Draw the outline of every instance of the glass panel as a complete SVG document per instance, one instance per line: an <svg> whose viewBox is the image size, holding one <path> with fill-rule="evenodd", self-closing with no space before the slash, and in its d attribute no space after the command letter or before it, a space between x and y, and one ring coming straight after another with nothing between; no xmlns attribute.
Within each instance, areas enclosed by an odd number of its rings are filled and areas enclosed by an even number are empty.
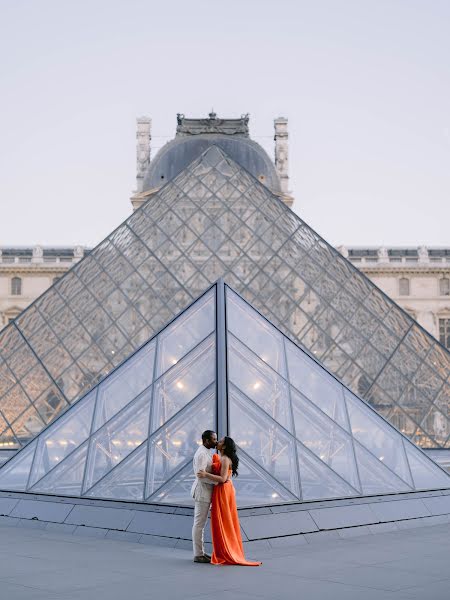
<svg viewBox="0 0 450 600"><path fill-rule="evenodd" d="M151 399L151 388L143 393L137 400L128 406L112 420L102 427L90 440L89 455L83 492L89 489L110 470L127 456L148 437L148 427Z"/></svg>
<svg viewBox="0 0 450 600"><path fill-rule="evenodd" d="M159 335L158 360L156 377L160 376L169 368L176 363L211 332L212 332L215 326L215 301L214 303L215 287L179 317Z"/></svg>
<svg viewBox="0 0 450 600"><path fill-rule="evenodd" d="M147 444L142 444L129 456L84 495L89 497L119 499L120 500L143 501L145 469L147 452Z"/></svg>
<svg viewBox="0 0 450 600"><path fill-rule="evenodd" d="M81 324L80 324L71 331L69 335L64 338L64 344L67 349L74 359L77 359L80 355L84 353L89 346L91 342L90 336Z"/></svg>
<svg viewBox="0 0 450 600"><path fill-rule="evenodd" d="M15 435L19 442L23 445L32 439L41 431L44 426L44 424L38 413L34 407L30 407L15 420L11 425Z"/></svg>
<svg viewBox="0 0 450 600"><path fill-rule="evenodd" d="M172 420L156 432L149 441L149 450L147 484L145 495L147 497L151 495L164 483L171 478L182 465L192 458L201 442L201 433L207 429L213 429L215 425L215 391L213 385L185 410L180 413Z"/></svg>
<svg viewBox="0 0 450 600"><path fill-rule="evenodd" d="M86 442L44 477L33 486L30 491L50 494L74 496L80 496L83 477L88 447L88 442Z"/></svg>
<svg viewBox="0 0 450 600"><path fill-rule="evenodd" d="M111 418L120 410L135 398L152 383L153 375L155 348L156 345L154 341L146 346L110 375L105 381L100 384L94 421L94 431L100 427Z"/></svg>
<svg viewBox="0 0 450 600"><path fill-rule="evenodd" d="M33 441L17 455L12 458L6 465L1 468L0 473L0 489L8 491L11 490L25 491L26 489L32 463L36 447L36 441Z"/></svg>
<svg viewBox="0 0 450 600"><path fill-rule="evenodd" d="M191 461L189 461L175 476L154 494L154 495L147 499L148 502L164 503L168 504L193 506L194 502L191 495L191 490L194 478Z"/></svg>
<svg viewBox="0 0 450 600"><path fill-rule="evenodd" d="M450 476L435 464L424 454L420 450L415 448L412 444L405 441L405 448L408 460L411 470L415 488L419 489L450 488Z"/></svg>
<svg viewBox="0 0 450 600"><path fill-rule="evenodd" d="M155 431L215 380L215 336L213 334L192 351L181 361L158 380L155 384L154 399L153 403L154 407L151 426L151 432Z"/></svg>
<svg viewBox="0 0 450 600"><path fill-rule="evenodd" d="M376 458L384 463L408 484L412 485L410 475L403 448L402 438L391 426L386 423L349 391L345 389L345 394L353 435L361 444L371 451Z"/></svg>
<svg viewBox="0 0 450 600"><path fill-rule="evenodd" d="M152 200L96 248L41 297L36 305L19 318L18 324L27 340L25 344L16 327L7 327L0 336L0 352L14 378L5 393L9 393L40 360L56 381L68 402L75 401L130 352L156 331L220 275L224 275L269 318L274 319L294 341L300 342L365 396L378 373L385 372L376 380L380 393L397 401L405 397L406 386L413 385L433 406L448 371L449 355L436 344L431 336L419 328L334 249L324 242L265 187L215 148L222 157L219 162L221 173L208 164L209 151L157 193ZM334 394L323 389L319 399L310 398L305 390L292 383L313 402L323 402L323 411L330 395L332 413L338 406ZM278 365L278 344L267 344L268 364ZM399 357L403 346L414 353L414 359L405 364ZM154 305L144 299L150 290L159 297ZM11 409L10 398L1 399L0 411ZM421 438L427 444L436 432L424 431ZM419 422L425 428L433 427L434 419L423 422L423 413ZM33 431L39 431L45 424L34 418ZM357 374L347 362L356 360L361 371ZM448 407L438 404L443 416L448 420ZM49 328L64 342L65 350L54 337ZM426 366L414 366L417 358L425 361ZM42 387L33 399L40 399L45 391ZM194 228L205 238L195 240ZM305 323L308 318L317 320L312 327ZM383 322L373 331L373 319ZM388 369L395 351L395 368ZM205 214L201 219L196 218L199 208ZM55 414L65 405L62 401L55 409ZM159 259L148 251L158 250ZM254 348L249 337L244 342ZM30 427L21 443L31 434ZM367 340L370 335L371 347L366 347ZM209 188L218 189L215 197ZM30 343L38 358L29 350ZM352 324L342 326L343 319ZM231 241L223 232L233 235Z"/></svg>
<svg viewBox="0 0 450 600"><path fill-rule="evenodd" d="M254 462L242 449L238 448L239 463L238 472L238 477L232 479L236 492L236 499L238 507L275 504L285 502L298 502L298 498L292 494Z"/></svg>
<svg viewBox="0 0 450 600"><path fill-rule="evenodd" d="M432 402L433 400L438 394L444 382L440 377L436 375L435 371L433 370L424 363L423 363L416 373L413 380L417 388Z"/></svg>
<svg viewBox="0 0 450 600"><path fill-rule="evenodd" d="M348 430L345 408L342 392L342 386L331 376L322 369L302 351L290 342L286 341L286 348L289 376L291 384L332 419Z"/></svg>
<svg viewBox="0 0 450 600"><path fill-rule="evenodd" d="M37 361L36 357L28 346L21 341L23 340L17 340L17 351L5 360L11 370L18 379L20 379L36 365L38 361Z"/></svg>
<svg viewBox="0 0 450 600"><path fill-rule="evenodd" d="M355 452L362 489L365 495L390 493L406 491L413 489L400 479L381 462L355 441Z"/></svg>
<svg viewBox="0 0 450 600"><path fill-rule="evenodd" d="M4 362L0 358L0 398L11 389L14 385L15 379L13 374Z"/></svg>
<svg viewBox="0 0 450 600"><path fill-rule="evenodd" d="M292 432L292 422L289 401L288 384L268 366L254 355L230 334L228 338L229 362L229 379L248 397L271 416L276 421Z"/></svg>
<svg viewBox="0 0 450 600"><path fill-rule="evenodd" d="M11 423L30 406L30 401L22 388L18 385L17 385L11 389L3 396L1 408L4 416L9 423Z"/></svg>
<svg viewBox="0 0 450 600"><path fill-rule="evenodd" d="M297 448L302 496L302 500L314 500L330 498L343 498L358 495L357 491L344 481L324 463L318 459L298 442Z"/></svg>
<svg viewBox="0 0 450 600"><path fill-rule="evenodd" d="M356 489L360 491L351 437L347 434L324 414L302 397L299 393L292 389L291 394L293 409L296 437L316 455Z"/></svg>
<svg viewBox="0 0 450 600"><path fill-rule="evenodd" d="M22 386L30 399L35 400L53 383L45 370L40 365L36 365L22 380Z"/></svg>
<svg viewBox="0 0 450 600"><path fill-rule="evenodd" d="M68 403L56 387L57 386L52 386L47 390L45 391L43 395L35 401L35 407L46 424L48 424L53 421L57 414L61 412L63 409L68 407Z"/></svg>
<svg viewBox="0 0 450 600"><path fill-rule="evenodd" d="M76 405L41 434L38 439L38 445L29 484L31 486L40 479L86 440L89 436L91 429L92 419L95 403L96 389Z"/></svg>
<svg viewBox="0 0 450 600"><path fill-rule="evenodd" d="M237 444L241 447L274 478L299 498L299 489L297 467L295 457L295 443L293 438L288 434L263 412L248 402L245 398L232 384L229 390L229 402L231 435Z"/></svg>
<svg viewBox="0 0 450 600"><path fill-rule="evenodd" d="M250 307L227 287L227 326L230 331L264 361L284 377L286 377L286 373L284 356L283 339L281 334L254 310Z"/></svg>
<svg viewBox="0 0 450 600"><path fill-rule="evenodd" d="M435 446L443 446L448 438L450 431L448 430L449 422L439 410L433 405L429 412L425 416L421 423L421 427L435 440Z"/></svg>

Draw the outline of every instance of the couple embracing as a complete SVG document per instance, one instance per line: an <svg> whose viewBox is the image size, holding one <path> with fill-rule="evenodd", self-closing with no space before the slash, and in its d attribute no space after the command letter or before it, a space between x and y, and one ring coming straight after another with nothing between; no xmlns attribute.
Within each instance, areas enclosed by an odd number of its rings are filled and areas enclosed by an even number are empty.
<svg viewBox="0 0 450 600"><path fill-rule="evenodd" d="M260 562L247 561L244 555L242 541L235 497L235 492L231 477L238 475L238 469L239 459L237 455L235 442L229 437L225 437L218 441L216 433L208 429L202 435L202 444L195 453L193 463L195 478L191 492L195 502L194 519L192 533L194 556L194 562L227 565L260 566ZM211 529L213 549L212 557L204 553L204 529L207 519L210 506L211 506ZM218 449L218 454L211 455L211 449Z"/></svg>

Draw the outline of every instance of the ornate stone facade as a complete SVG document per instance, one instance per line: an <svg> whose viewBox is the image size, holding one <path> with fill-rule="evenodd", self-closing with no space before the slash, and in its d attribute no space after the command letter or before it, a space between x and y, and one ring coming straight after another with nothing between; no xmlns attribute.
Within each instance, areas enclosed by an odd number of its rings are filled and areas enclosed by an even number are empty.
<svg viewBox="0 0 450 600"><path fill-rule="evenodd" d="M450 349L450 248L414 247L403 248L395 247L342 247L338 250L362 271L379 287L446 347Z"/></svg>
<svg viewBox="0 0 450 600"><path fill-rule="evenodd" d="M82 259L87 249L80 246L68 248L37 247L0 247L0 329L20 314L24 309L47 289L74 264Z"/></svg>
<svg viewBox="0 0 450 600"><path fill-rule="evenodd" d="M136 168L136 184L138 193L142 191L144 176L147 169L150 163L151 155L151 119L147 117L142 117L137 119L136 144L136 157L137 161Z"/></svg>
<svg viewBox="0 0 450 600"><path fill-rule="evenodd" d="M216 144L253 175L273 193L282 199L291 208L294 200L289 189L288 120L283 117L275 118L274 123L274 161L271 160L263 148L249 136L249 115L245 114L239 118L221 119L212 111L207 118L188 118L178 113L175 138L163 146L151 162L150 160L151 120L145 116L137 120L137 179L136 190L130 198L134 211L139 207L185 167L192 158L212 144Z"/></svg>
<svg viewBox="0 0 450 600"><path fill-rule="evenodd" d="M131 199L133 209L137 208L163 186L168 179L164 170L180 159L180 154L189 154L190 142L206 144L219 133L233 144L232 140L238 138L242 141L240 148L251 144L253 156L262 157L258 164L242 165L248 169L255 168L254 175L289 206L294 203L289 188L288 120L282 116L274 120L274 159L273 164L260 146L250 139L248 114L236 119L220 119L213 111L204 119L187 118L182 114L177 115L176 136L151 160L151 119L147 117L137 118L136 145L137 161L136 190ZM359 268L378 286L448 348L450 347L450 248L342 247L338 249ZM0 328L14 318L68 269L83 257L86 249L80 246L72 248L50 248L37 246L33 248L0 248ZM273 182L276 178L279 188L274 190ZM244 153L240 157L244 162L249 157ZM226 150L233 151L232 145Z"/></svg>
<svg viewBox="0 0 450 600"><path fill-rule="evenodd" d="M342 246L338 249L347 257L379 287L445 346L450 349L450 248L372 248L348 247ZM62 249L42 247L28 248L0 248L0 328L4 326L50 286L58 278L74 264L79 261L87 250L79 246ZM16 286L13 290L13 278Z"/></svg>
<svg viewBox="0 0 450 600"><path fill-rule="evenodd" d="M289 190L289 163L288 140L288 120L282 116L274 120L275 137L274 135L275 147L275 165L280 181L282 191L286 198L285 201L288 206L292 207L293 199Z"/></svg>

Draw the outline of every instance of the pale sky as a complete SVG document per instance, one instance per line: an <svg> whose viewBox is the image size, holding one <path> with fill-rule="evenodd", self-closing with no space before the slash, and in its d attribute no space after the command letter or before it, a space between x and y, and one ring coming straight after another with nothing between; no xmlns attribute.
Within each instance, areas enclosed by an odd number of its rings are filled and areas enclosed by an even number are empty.
<svg viewBox="0 0 450 600"><path fill-rule="evenodd" d="M153 153L175 134L176 112L203 118L213 107L220 117L233 117L250 112L250 135L273 155L273 119L281 115L289 118L291 187L296 200L294 210L326 239L335 245L450 245L450 0L189 0L145 0L0 0L0 245L95 245L132 212L129 198L135 186L135 117L148 114L153 120Z"/></svg>

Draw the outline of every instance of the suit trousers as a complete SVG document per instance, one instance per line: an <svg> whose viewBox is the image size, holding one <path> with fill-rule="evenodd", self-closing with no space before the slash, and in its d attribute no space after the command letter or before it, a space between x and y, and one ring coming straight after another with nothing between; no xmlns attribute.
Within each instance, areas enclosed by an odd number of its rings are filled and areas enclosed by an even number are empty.
<svg viewBox="0 0 450 600"><path fill-rule="evenodd" d="M204 530L207 519L210 506L210 502L199 501L195 501L194 520L192 531L192 536L194 557L197 556L202 556L204 553Z"/></svg>

